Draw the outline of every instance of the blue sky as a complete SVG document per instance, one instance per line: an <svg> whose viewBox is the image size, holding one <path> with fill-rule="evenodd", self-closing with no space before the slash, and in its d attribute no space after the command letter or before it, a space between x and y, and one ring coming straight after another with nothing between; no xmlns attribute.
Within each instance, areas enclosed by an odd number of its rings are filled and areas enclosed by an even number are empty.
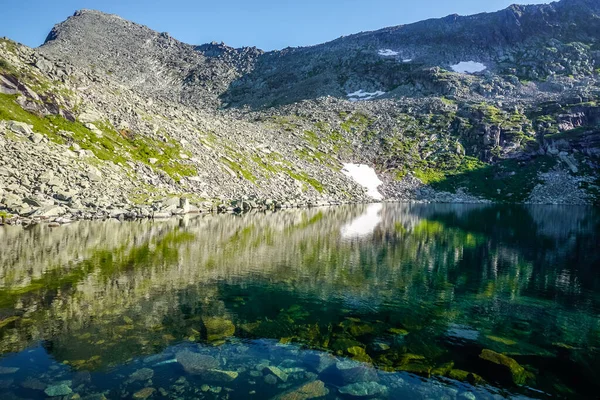
<svg viewBox="0 0 600 400"><path fill-rule="evenodd" d="M168 32L177 39L192 44L200 44L212 41L224 42L232 47L256 46L266 50L279 49L289 46L299 46L316 44L354 33L444 16L455 13L463 15L499 10L515 2L507 0L306 0L138 0L24 0L7 2L1 6L3 15L0 25L0 36L5 36L32 47L40 45L54 24L63 21L77 9L88 8L116 14L128 19L148 26L154 30ZM550 1L526 0L525 3L547 3Z"/></svg>

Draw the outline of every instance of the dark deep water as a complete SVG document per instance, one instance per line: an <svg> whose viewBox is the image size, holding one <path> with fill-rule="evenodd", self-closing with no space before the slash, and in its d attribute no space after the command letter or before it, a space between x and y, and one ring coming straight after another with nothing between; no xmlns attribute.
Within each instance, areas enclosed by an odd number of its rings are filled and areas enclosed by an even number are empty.
<svg viewBox="0 0 600 400"><path fill-rule="evenodd" d="M55 229L39 226L28 229L0 227L0 399L147 399L358 399L599 398L600 392L600 210L586 207L379 204L234 216L206 216L158 222L81 222Z"/></svg>

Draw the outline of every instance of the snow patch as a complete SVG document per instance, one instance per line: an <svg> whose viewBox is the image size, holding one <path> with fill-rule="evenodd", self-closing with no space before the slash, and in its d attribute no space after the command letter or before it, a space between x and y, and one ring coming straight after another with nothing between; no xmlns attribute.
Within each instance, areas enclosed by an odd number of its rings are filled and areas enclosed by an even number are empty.
<svg viewBox="0 0 600 400"><path fill-rule="evenodd" d="M381 221L382 219L380 213L383 207L382 203L378 203L374 204L370 204L364 214L363 214L341 228L341 236L345 239L350 239L363 237L371 235L375 230Z"/></svg>
<svg viewBox="0 0 600 400"><path fill-rule="evenodd" d="M380 49L377 53L381 56L387 57L391 57L399 55L399 53L390 49Z"/></svg>
<svg viewBox="0 0 600 400"><path fill-rule="evenodd" d="M367 194L378 201L384 199L377 189L383 183L378 177L374 169L364 164L343 164L342 172L347 176L354 180L357 183L367 189Z"/></svg>
<svg viewBox="0 0 600 400"><path fill-rule="evenodd" d="M475 73L483 71L488 68L483 64L478 62L472 61L464 61L451 66L452 70L459 73Z"/></svg>
<svg viewBox="0 0 600 400"><path fill-rule="evenodd" d="M379 97L385 94L385 92L381 91L371 92L367 92L362 89L352 93L348 93L348 99L353 102L371 100L377 97Z"/></svg>
<svg viewBox="0 0 600 400"><path fill-rule="evenodd" d="M403 63L407 63L412 61L411 57L410 59L403 59L402 61Z"/></svg>

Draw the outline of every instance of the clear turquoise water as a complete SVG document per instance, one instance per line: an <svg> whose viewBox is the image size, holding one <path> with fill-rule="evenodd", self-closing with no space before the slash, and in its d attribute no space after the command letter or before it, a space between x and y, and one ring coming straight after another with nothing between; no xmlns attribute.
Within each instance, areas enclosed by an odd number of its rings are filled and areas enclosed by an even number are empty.
<svg viewBox="0 0 600 400"><path fill-rule="evenodd" d="M599 398L600 371L600 211L590 208L546 206L370 205L241 215L213 215L157 222L81 222L55 229L39 226L28 228L0 227L0 399L117 399L124 398L173 399L348 399Z"/></svg>

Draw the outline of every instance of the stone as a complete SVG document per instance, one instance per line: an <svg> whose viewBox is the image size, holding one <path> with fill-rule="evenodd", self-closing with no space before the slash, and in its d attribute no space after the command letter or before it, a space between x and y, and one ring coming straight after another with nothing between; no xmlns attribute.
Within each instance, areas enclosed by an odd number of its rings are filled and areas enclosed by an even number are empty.
<svg viewBox="0 0 600 400"><path fill-rule="evenodd" d="M54 197L59 200L64 201L68 201L72 200L73 197L77 195L78 191L71 189L69 190L60 190L55 192Z"/></svg>
<svg viewBox="0 0 600 400"><path fill-rule="evenodd" d="M34 144L38 144L41 143L44 138L44 136L38 133L34 132L29 138Z"/></svg>
<svg viewBox="0 0 600 400"><path fill-rule="evenodd" d="M72 392L72 388L71 390L70 384L64 383L59 383L61 384L52 385L47 387L44 391L49 397L65 396L71 394Z"/></svg>
<svg viewBox="0 0 600 400"><path fill-rule="evenodd" d="M271 400L306 400L315 399L327 396L329 394L329 390L325 386L325 382L318 380L316 380L311 382L304 384L289 391L275 397Z"/></svg>
<svg viewBox="0 0 600 400"><path fill-rule="evenodd" d="M156 389L154 388L148 387L138 391L133 394L133 398L135 399L139 399L144 400L148 398L153 395L156 391Z"/></svg>
<svg viewBox="0 0 600 400"><path fill-rule="evenodd" d="M346 383L354 383L363 381L374 380L376 377L376 373L374 369L361 362L352 360L341 360L325 371L337 375Z"/></svg>
<svg viewBox="0 0 600 400"><path fill-rule="evenodd" d="M225 338L233 336L236 330L235 326L231 320L221 317L203 317L202 321L206 330L207 336L207 341L214 341L221 340Z"/></svg>
<svg viewBox="0 0 600 400"><path fill-rule="evenodd" d="M196 375L206 371L210 369L216 369L220 366L218 360L211 356L197 353L194 353L190 351L181 351L176 354L176 359L178 363L182 366L187 373Z"/></svg>
<svg viewBox="0 0 600 400"><path fill-rule="evenodd" d="M22 122L14 121L9 121L8 125L8 129L15 133L23 135L28 137L33 134L32 126L28 124Z"/></svg>
<svg viewBox="0 0 600 400"><path fill-rule="evenodd" d="M471 392L464 392L458 395L458 399L471 400L477 400L477 398L475 394Z"/></svg>
<svg viewBox="0 0 600 400"><path fill-rule="evenodd" d="M1 367L0 365L0 375L11 374L13 374L17 372L21 368L15 367Z"/></svg>
<svg viewBox="0 0 600 400"><path fill-rule="evenodd" d="M503 369L508 373L509 373L514 383L518 385L523 385L531 375L514 359L502 354L493 351L488 349L484 349L479 357L482 359L501 367Z"/></svg>
<svg viewBox="0 0 600 400"><path fill-rule="evenodd" d="M238 372L232 371L227 371L216 369L211 369L206 371L206 372L202 374L202 378L209 381L222 382L230 382L234 380L239 376Z"/></svg>
<svg viewBox="0 0 600 400"><path fill-rule="evenodd" d="M143 368L136 371L129 376L129 381L133 382L138 381L143 381L151 379L154 375L154 371L152 369L148 368Z"/></svg>
<svg viewBox="0 0 600 400"><path fill-rule="evenodd" d="M36 378L33 378L29 376L23 380L20 384L21 387L28 389L42 391L47 387L43 382Z"/></svg>
<svg viewBox="0 0 600 400"><path fill-rule="evenodd" d="M279 368L274 366L268 366L264 368L263 372L273 374L279 381L283 382L287 382L288 378L288 375L283 371Z"/></svg>
<svg viewBox="0 0 600 400"><path fill-rule="evenodd" d="M92 123L84 123L85 127L87 128L95 134L98 138L102 138L103 136L103 132L99 129Z"/></svg>
<svg viewBox="0 0 600 400"><path fill-rule="evenodd" d="M102 180L102 175L100 171L98 169L94 168L90 168L89 172L88 170L87 176L89 180L94 182L98 182Z"/></svg>
<svg viewBox="0 0 600 400"><path fill-rule="evenodd" d="M66 211L63 207L59 206L44 206L35 211L32 215L33 216L44 217L58 217L63 215L67 212Z"/></svg>
<svg viewBox="0 0 600 400"><path fill-rule="evenodd" d="M338 389L339 393L347 395L353 397L371 397L380 395L384 395L387 391L387 387L376 382L360 382L341 387Z"/></svg>

